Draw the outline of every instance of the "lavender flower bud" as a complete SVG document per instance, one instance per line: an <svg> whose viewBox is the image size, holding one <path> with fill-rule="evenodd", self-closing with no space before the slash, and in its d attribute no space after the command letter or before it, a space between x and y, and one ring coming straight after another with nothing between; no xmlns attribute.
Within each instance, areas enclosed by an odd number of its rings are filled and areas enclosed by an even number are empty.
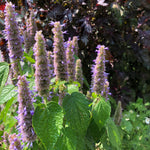
<svg viewBox="0 0 150 150"><path fill-rule="evenodd" d="M66 53L67 63L67 69L68 77L68 81L71 82L75 80L75 62L74 55L74 51L71 39L69 39L69 41L67 43L67 49Z"/></svg>
<svg viewBox="0 0 150 150"><path fill-rule="evenodd" d="M16 134L15 132L14 134L10 135L9 137L10 147L9 145L9 150L22 150L23 148L21 145L21 143Z"/></svg>
<svg viewBox="0 0 150 150"><path fill-rule="evenodd" d="M118 101L118 103L117 107L115 111L114 117L114 121L116 125L120 125L122 116L122 110L121 101Z"/></svg>
<svg viewBox="0 0 150 150"><path fill-rule="evenodd" d="M52 52L50 51L48 51L48 57L49 63L50 77L54 77L54 56Z"/></svg>
<svg viewBox="0 0 150 150"><path fill-rule="evenodd" d="M6 35L8 42L8 48L10 52L9 54L11 59L12 59L12 63L13 62L17 60L20 60L23 55L22 44L21 38L19 34L19 28L16 21L16 16L14 6L11 2L7 3L9 2L6 3L5 12L5 27Z"/></svg>
<svg viewBox="0 0 150 150"><path fill-rule="evenodd" d="M81 91L83 87L83 75L82 68L82 64L80 59L77 59L76 62L75 75L75 80L79 82L81 86L80 87Z"/></svg>
<svg viewBox="0 0 150 150"><path fill-rule="evenodd" d="M48 61L47 53L46 49L44 36L42 35L42 31L37 31L36 36L35 34L35 38L36 42L34 46L35 56L35 80L36 88L40 96L44 96L44 97L49 95L50 76L49 66Z"/></svg>
<svg viewBox="0 0 150 150"><path fill-rule="evenodd" d="M95 64L93 68L92 83L92 88L93 92L97 92L95 93L100 94L103 96L107 99L107 98L109 91L108 93L109 88L108 90L109 85L107 79L107 73L104 71L106 70L105 67L105 61L106 63L105 56L105 50L108 49L104 46L102 46L98 45L97 48L98 48L97 53L97 57L95 61Z"/></svg>
<svg viewBox="0 0 150 150"><path fill-rule="evenodd" d="M54 71L56 75L56 80L67 80L67 70L66 55L64 44L64 39L61 26L60 23L61 22L55 22L54 24L54 28L52 30L54 34L54 42L53 47L54 45Z"/></svg>
<svg viewBox="0 0 150 150"><path fill-rule="evenodd" d="M78 37L76 36L74 36L72 42L73 40L72 45L73 43L74 53L77 57L78 55L78 48L79 50L78 43Z"/></svg>
<svg viewBox="0 0 150 150"><path fill-rule="evenodd" d="M25 76L19 76L18 79L19 80L18 83L18 100L19 104L18 111L18 121L19 129L21 133L22 139L25 142L31 142L35 141L36 137L35 133L32 126L32 117L34 110L31 94L29 90L27 81L26 80Z"/></svg>

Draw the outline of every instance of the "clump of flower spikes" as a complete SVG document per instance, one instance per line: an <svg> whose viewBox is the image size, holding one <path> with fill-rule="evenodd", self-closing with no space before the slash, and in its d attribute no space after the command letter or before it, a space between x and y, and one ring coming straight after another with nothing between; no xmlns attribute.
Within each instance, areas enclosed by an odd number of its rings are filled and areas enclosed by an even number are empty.
<svg viewBox="0 0 150 150"><path fill-rule="evenodd" d="M66 55L64 44L64 39L62 30L62 26L61 26L60 22L55 22L54 24L54 28L52 29L54 36L54 44L53 42L54 50L54 72L56 76L56 80L67 80L67 70Z"/></svg>
<svg viewBox="0 0 150 150"><path fill-rule="evenodd" d="M80 89L84 88L83 87L83 75L82 68L82 64L80 59L77 59L76 61L75 74L75 80L80 83Z"/></svg>
<svg viewBox="0 0 150 150"><path fill-rule="evenodd" d="M120 125L122 117L122 110L121 101L118 101L118 103L117 107L115 111L114 117L114 121L116 125Z"/></svg>
<svg viewBox="0 0 150 150"><path fill-rule="evenodd" d="M93 71L92 80L92 92L94 92L101 95L102 96L106 98L107 101L108 98L109 93L110 95L109 90L109 83L107 79L107 75L109 75L104 71L106 71L105 64L106 60L105 59L105 50L109 49L107 48L106 47L102 45L98 45L97 48L97 56L95 61L95 65L93 66L92 73Z"/></svg>
<svg viewBox="0 0 150 150"><path fill-rule="evenodd" d="M75 80L75 64L74 51L72 42L70 38L69 39L67 43L66 57L67 61L67 67L68 81L71 82Z"/></svg>
<svg viewBox="0 0 150 150"><path fill-rule="evenodd" d="M32 124L32 118L34 111L33 103L30 91L29 92L28 84L26 80L26 77L24 76L19 76L18 79L18 84L17 82L18 88L18 100L19 104L18 111L18 123L20 134L21 132L22 141L25 142L31 143L31 142L35 141L36 137L36 135L33 129Z"/></svg>
<svg viewBox="0 0 150 150"><path fill-rule="evenodd" d="M13 77L16 78L18 77L19 73L19 68L18 66L19 62L21 59L23 55L22 43L21 38L19 32L19 28L17 24L16 19L15 7L11 2L7 2L6 4L5 11L5 27L6 37L8 41L8 43L9 55L11 59L12 67Z"/></svg>
<svg viewBox="0 0 150 150"><path fill-rule="evenodd" d="M33 8L30 12L30 16L29 19L26 20L27 24L26 22L26 30L24 32L24 41L26 52L28 53L30 49L35 43L35 39L34 39L37 29L36 23L35 20L34 12Z"/></svg>
<svg viewBox="0 0 150 150"><path fill-rule="evenodd" d="M78 43L78 37L76 36L74 36L72 40L73 50L74 48L74 53L77 57L78 55L78 48L79 50Z"/></svg>
<svg viewBox="0 0 150 150"><path fill-rule="evenodd" d="M9 150L22 150L23 148L23 146L22 146L20 141L17 136L16 133L13 134L9 136L9 141L10 145L9 146Z"/></svg>
<svg viewBox="0 0 150 150"><path fill-rule="evenodd" d="M43 37L42 31L37 31L35 37L36 42L34 46L35 60L35 82L36 88L38 92L39 95L45 97L49 96L49 92L50 78L50 73L48 61L48 58L46 49L44 35Z"/></svg>

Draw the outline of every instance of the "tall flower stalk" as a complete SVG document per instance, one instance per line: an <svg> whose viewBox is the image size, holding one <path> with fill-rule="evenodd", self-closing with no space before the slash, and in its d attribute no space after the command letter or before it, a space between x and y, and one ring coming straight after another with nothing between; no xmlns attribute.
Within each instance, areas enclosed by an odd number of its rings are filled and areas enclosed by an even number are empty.
<svg viewBox="0 0 150 150"><path fill-rule="evenodd" d="M80 59L77 59L76 62L75 75L75 80L79 82L80 84L80 88L82 91L83 85L83 75L82 68L82 64Z"/></svg>
<svg viewBox="0 0 150 150"><path fill-rule="evenodd" d="M18 84L17 82L18 88L18 100L19 104L18 113L18 122L19 128L23 142L27 142L30 143L34 141L35 141L36 137L35 133L32 126L32 118L34 110L31 94L29 90L27 81L26 80L25 76L19 76L18 79Z"/></svg>
<svg viewBox="0 0 150 150"><path fill-rule="evenodd" d="M38 92L39 95L45 98L49 96L49 92L50 78L50 73L48 59L47 53L46 49L44 35L43 37L42 31L37 31L36 36L35 34L35 38L36 42L34 46L35 58L35 80L36 88Z"/></svg>
<svg viewBox="0 0 150 150"><path fill-rule="evenodd" d="M64 39L62 29L62 25L61 27L60 22L55 22L54 24L54 28L52 30L54 34L54 45L53 43L54 49L54 71L56 76L56 80L67 80L67 69L66 58L66 54L64 44Z"/></svg>
<svg viewBox="0 0 150 150"><path fill-rule="evenodd" d="M69 39L67 43L66 57L67 59L67 67L68 81L71 82L75 80L75 63L74 52L73 45L71 39Z"/></svg>
<svg viewBox="0 0 150 150"><path fill-rule="evenodd" d="M30 11L30 15L29 19L26 20L27 24L26 22L26 30L24 32L24 43L27 54L28 53L30 49L35 43L35 39L34 38L37 30L37 26L35 21L34 10L32 10Z"/></svg>
<svg viewBox="0 0 150 150"><path fill-rule="evenodd" d="M72 42L73 47L74 51L74 53L77 57L78 55L78 48L79 50L78 43L78 37L76 36L74 36Z"/></svg>
<svg viewBox="0 0 150 150"><path fill-rule="evenodd" d="M7 3L9 2L6 3L5 12L5 25L6 37L8 41L9 57L10 55L12 66L13 78L17 78L20 73L20 67L19 69L20 65L20 61L23 55L22 43L21 38L19 32L19 28L17 24L16 19L15 7L11 2Z"/></svg>
<svg viewBox="0 0 150 150"><path fill-rule="evenodd" d="M104 46L98 45L97 48L98 49L97 52L97 57L95 61L95 64L92 71L93 71L92 80L92 91L98 93L96 94L101 94L99 95L106 97L104 98L108 99L109 89L109 83L107 79L107 75L108 75L106 72L105 61L106 63L105 56L105 50L108 49Z"/></svg>

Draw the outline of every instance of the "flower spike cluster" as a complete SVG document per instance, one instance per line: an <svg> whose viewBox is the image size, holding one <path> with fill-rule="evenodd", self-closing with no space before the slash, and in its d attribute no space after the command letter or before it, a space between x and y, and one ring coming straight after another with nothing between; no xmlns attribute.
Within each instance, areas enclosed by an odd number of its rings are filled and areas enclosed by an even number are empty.
<svg viewBox="0 0 150 150"><path fill-rule="evenodd" d="M18 79L18 84L17 82L18 88L18 100L19 104L18 113L18 122L19 128L22 138L23 142L27 142L31 143L31 142L35 141L36 137L35 133L32 126L32 118L34 110L31 94L29 90L27 81L26 80L25 76L19 76Z"/></svg>
<svg viewBox="0 0 150 150"><path fill-rule="evenodd" d="M35 37L36 42L34 46L35 58L35 82L36 88L38 92L39 95L45 97L49 96L49 92L50 78L50 73L48 60L47 53L46 49L44 35L43 37L42 31L37 31Z"/></svg>
<svg viewBox="0 0 150 150"><path fill-rule="evenodd" d="M92 71L93 72L92 79L92 91L98 93L96 94L101 94L99 95L106 97L104 98L108 99L109 89L109 83L107 79L107 75L109 75L104 71L106 71L105 64L106 60L105 59L105 50L106 50L108 49L104 46L98 45L97 48L98 49L97 52L97 57L95 61L95 64Z"/></svg>
<svg viewBox="0 0 150 150"><path fill-rule="evenodd" d="M68 80L69 81L71 82L75 80L75 64L74 51L72 42L70 38L69 39L67 43L66 57L67 59L67 66Z"/></svg>
<svg viewBox="0 0 150 150"><path fill-rule="evenodd" d="M10 142L9 150L22 150L23 148L20 141L17 136L15 132L14 134L10 135L9 138L9 144Z"/></svg>
<svg viewBox="0 0 150 150"><path fill-rule="evenodd" d="M53 43L54 49L54 72L56 76L56 80L67 80L67 71L66 58L66 54L64 44L64 39L62 29L62 25L61 27L60 22L55 22L54 24L54 28L52 30L54 34L54 45Z"/></svg>
<svg viewBox="0 0 150 150"><path fill-rule="evenodd" d="M17 78L19 73L19 69L17 64L21 59L23 55L22 43L21 38L19 32L19 28L17 24L16 19L15 7L11 2L7 3L9 2L6 3L5 12L5 27L6 37L8 41L9 56L10 56L12 64L13 63L15 63L12 67L13 72L14 76L14 78Z"/></svg>

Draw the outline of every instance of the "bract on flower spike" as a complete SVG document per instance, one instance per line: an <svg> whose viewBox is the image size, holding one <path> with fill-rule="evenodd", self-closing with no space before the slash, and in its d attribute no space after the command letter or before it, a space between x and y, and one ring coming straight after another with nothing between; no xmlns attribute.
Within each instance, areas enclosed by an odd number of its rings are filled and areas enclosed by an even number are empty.
<svg viewBox="0 0 150 150"><path fill-rule="evenodd" d="M10 142L9 150L22 150L23 148L23 146L22 146L20 141L17 136L15 132L14 134L10 135L9 138L9 144Z"/></svg>
<svg viewBox="0 0 150 150"><path fill-rule="evenodd" d="M52 29L54 36L54 45L53 43L54 49L54 72L56 76L56 80L67 80L67 68L66 57L66 53L64 43L64 39L62 31L62 26L61 28L60 22L55 22L54 24L54 28Z"/></svg>
<svg viewBox="0 0 150 150"><path fill-rule="evenodd" d="M80 84L80 88L82 91L83 85L83 75L82 68L82 64L80 59L77 59L76 62L75 75L75 80L79 82Z"/></svg>
<svg viewBox="0 0 150 150"><path fill-rule="evenodd" d="M97 56L95 61L95 65L93 67L92 73L93 71L92 80L92 92L96 92L96 94L100 94L100 95L105 97L107 101L108 98L109 90L109 83L107 79L107 75L109 75L104 71L106 71L105 64L106 60L105 59L105 50L109 48L106 48L106 47L102 45L98 45L97 48L98 49L97 52Z"/></svg>
<svg viewBox="0 0 150 150"><path fill-rule="evenodd" d="M67 43L66 57L67 61L67 68L68 80L69 82L73 82L75 79L75 64L74 51L71 39L69 38L68 42Z"/></svg>
<svg viewBox="0 0 150 150"><path fill-rule="evenodd" d="M15 9L14 5L10 2L8 2L6 3L5 12L5 27L6 37L8 41L9 57L10 55L11 61L12 64L15 63L15 65L12 65L12 71L13 71L14 75L14 76L12 77L17 78L19 74L19 70L18 66L20 65L17 65L21 59L23 55L22 43L21 38L19 31L19 28L16 21L16 16ZM13 68L13 66L15 66L15 68Z"/></svg>
<svg viewBox="0 0 150 150"><path fill-rule="evenodd" d="M45 97L49 96L49 92L50 78L50 73L48 59L47 53L46 49L44 35L43 37L42 31L37 31L35 36L35 40L36 42L33 49L34 49L35 55L35 80L36 90L37 90L39 95Z"/></svg>
<svg viewBox="0 0 150 150"><path fill-rule="evenodd" d="M26 80L26 77L24 76L19 76L18 79L18 84L17 82L18 88L18 100L19 104L18 111L18 123L20 134L21 132L22 141L25 142L31 143L31 142L35 141L36 137L36 135L32 126L32 118L34 111L33 103L31 95L31 92L29 91L28 84Z"/></svg>

